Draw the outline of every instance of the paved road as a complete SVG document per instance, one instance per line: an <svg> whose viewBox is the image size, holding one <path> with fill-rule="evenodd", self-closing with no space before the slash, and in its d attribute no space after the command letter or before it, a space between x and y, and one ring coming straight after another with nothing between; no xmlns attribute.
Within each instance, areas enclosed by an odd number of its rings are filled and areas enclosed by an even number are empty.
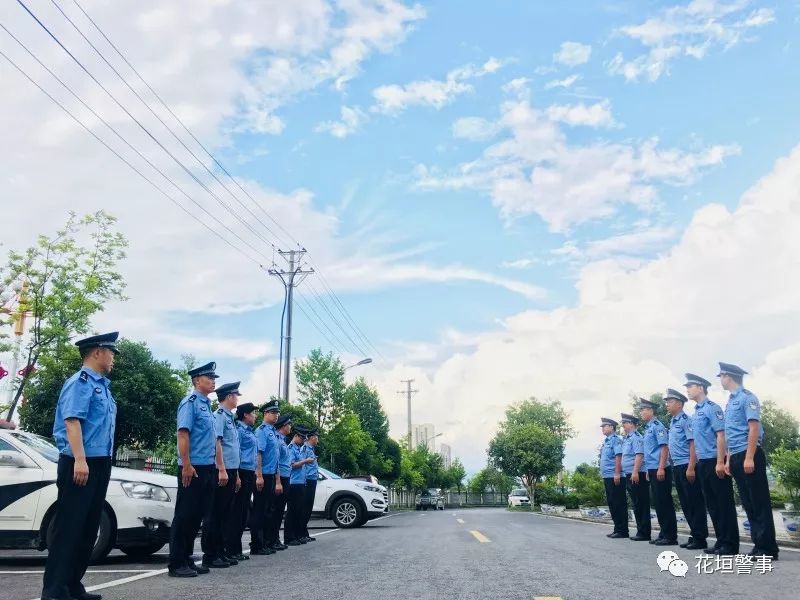
<svg viewBox="0 0 800 600"><path fill-rule="evenodd" d="M797 597L796 583L800 578L800 552L783 551L771 574L697 574L695 552L672 548L690 566L686 578L673 577L668 571L660 572L655 560L661 549L646 544L605 538L609 526L495 509L475 509L459 511L398 513L376 521L358 530L316 529L318 542L267 557L256 557L236 567L189 580L170 579L162 572L167 558L158 555L147 563L130 563L123 557L111 557L105 565L92 567L86 581L91 584L112 583L101 591L107 600L246 598L273 597L275 587L281 591L276 597L300 600L378 598L382 600L399 599L473 600L493 598L529 600L539 597L595 600L609 595L639 598L646 589L648 600L712 598L783 600ZM1 597L31 599L38 593L41 573L9 574L14 571L41 569L42 559L0 559ZM111 571L142 570L131 574Z"/></svg>

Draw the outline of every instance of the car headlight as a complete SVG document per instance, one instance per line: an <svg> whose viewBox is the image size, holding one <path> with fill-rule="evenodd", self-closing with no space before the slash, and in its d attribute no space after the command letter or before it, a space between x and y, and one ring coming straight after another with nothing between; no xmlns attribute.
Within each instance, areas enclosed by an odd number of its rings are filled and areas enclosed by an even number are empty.
<svg viewBox="0 0 800 600"><path fill-rule="evenodd" d="M138 499L142 499L158 501L170 501L169 495L165 489L159 486L154 485L141 482L121 482L121 486L126 495L131 498Z"/></svg>
<svg viewBox="0 0 800 600"><path fill-rule="evenodd" d="M355 484L357 485L357 486L367 491L376 493L380 493L381 489L378 487L374 485L367 483L360 482Z"/></svg>

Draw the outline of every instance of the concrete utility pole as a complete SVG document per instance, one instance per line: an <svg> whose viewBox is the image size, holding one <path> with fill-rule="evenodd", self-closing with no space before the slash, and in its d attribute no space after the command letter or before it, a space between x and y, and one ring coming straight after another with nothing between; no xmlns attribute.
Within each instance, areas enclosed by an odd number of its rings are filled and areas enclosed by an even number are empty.
<svg viewBox="0 0 800 600"><path fill-rule="evenodd" d="M6 416L7 420L11 421L13 417L16 407L13 402L15 392L14 381L18 374L19 362L22 346L22 337L25 332L26 317L30 314L27 303L28 282L26 278L16 289L17 293L13 301L4 306L0 306L0 313L14 315L14 333L15 337L14 348L9 376L7 395L7 401L10 407ZM17 304L16 308L9 308L13 303Z"/></svg>
<svg viewBox="0 0 800 600"><path fill-rule="evenodd" d="M412 430L411 407L411 402L412 394L418 393L418 390L412 390L411 385L414 381L414 379L407 380L401 380L401 382L406 384L407 389L396 393L407 395L407 416L408 420L407 425L408 426L407 439L408 450L413 452L412 443Z"/></svg>
<svg viewBox="0 0 800 600"><path fill-rule="evenodd" d="M309 274L314 273L313 269L303 270L302 256L307 252L304 248L299 250L283 251L277 251L288 263L288 270L278 269L274 265L268 270L269 274L280 278L285 288L285 299L286 313L281 334L284 346L284 355L282 359L281 369L283 377L283 386L279 393L285 401L289 402L289 385L291 366L292 314L293 304L293 289L299 285Z"/></svg>

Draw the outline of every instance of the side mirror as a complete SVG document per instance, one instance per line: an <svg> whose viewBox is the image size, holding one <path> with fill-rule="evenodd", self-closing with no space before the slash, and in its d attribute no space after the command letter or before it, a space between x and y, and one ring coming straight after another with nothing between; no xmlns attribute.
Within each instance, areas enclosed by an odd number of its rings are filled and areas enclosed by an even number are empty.
<svg viewBox="0 0 800 600"><path fill-rule="evenodd" d="M26 459L20 452L10 451L0 451L0 467L15 467L19 468L28 466L28 463Z"/></svg>

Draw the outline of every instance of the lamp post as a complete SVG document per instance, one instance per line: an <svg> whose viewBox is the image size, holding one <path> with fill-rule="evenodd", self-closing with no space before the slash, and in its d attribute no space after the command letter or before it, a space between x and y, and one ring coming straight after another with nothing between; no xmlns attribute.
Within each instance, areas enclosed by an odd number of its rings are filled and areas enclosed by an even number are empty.
<svg viewBox="0 0 800 600"><path fill-rule="evenodd" d="M370 364L374 361L373 360L372 358L365 358L352 365L345 367L345 371L354 367Z"/></svg>
<svg viewBox="0 0 800 600"><path fill-rule="evenodd" d="M443 434L444 433L440 433L430 437L425 440L425 445L427 449L428 446L428 442L442 436ZM435 452L435 445L434 443L433 451Z"/></svg>

